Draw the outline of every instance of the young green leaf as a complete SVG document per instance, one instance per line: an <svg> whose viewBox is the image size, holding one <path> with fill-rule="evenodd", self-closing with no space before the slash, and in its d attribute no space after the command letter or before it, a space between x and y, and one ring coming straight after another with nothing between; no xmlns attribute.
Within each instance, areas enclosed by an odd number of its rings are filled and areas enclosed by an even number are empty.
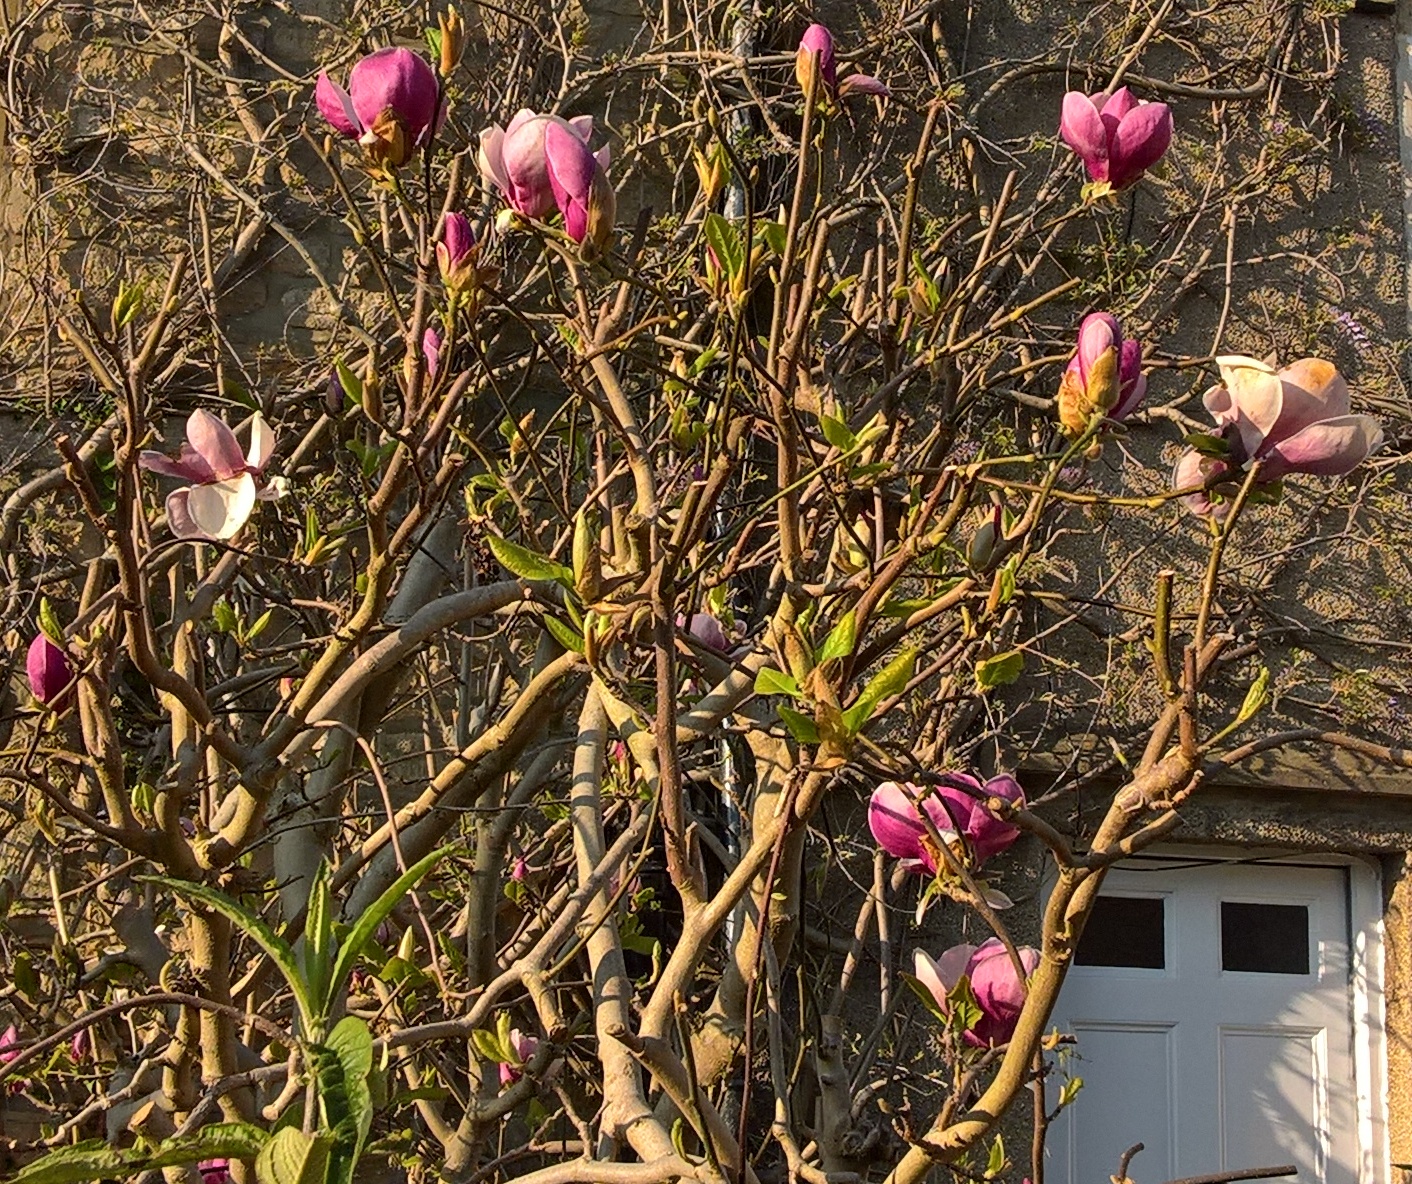
<svg viewBox="0 0 1412 1184"><path fill-rule="evenodd" d="M778 709L780 717L796 742L807 745L816 745L820 743L820 736L816 722L802 713L782 704Z"/></svg>
<svg viewBox="0 0 1412 1184"><path fill-rule="evenodd" d="M334 1001L331 997L329 988L335 951L333 933L333 910L330 887L330 869L326 860L322 860L312 882L306 910L305 937L302 958L304 973L316 1014L321 1017L329 1016Z"/></svg>
<svg viewBox="0 0 1412 1184"><path fill-rule="evenodd" d="M445 846L431 853L413 865L382 893L380 897L360 915L338 951L333 967L330 983L330 999L337 998L367 943L372 939L377 929L403 897L452 850L453 846Z"/></svg>
<svg viewBox="0 0 1412 1184"><path fill-rule="evenodd" d="M41 597L38 612L38 624L41 632L55 645L63 648L66 644L63 627L51 603L47 597Z"/></svg>
<svg viewBox="0 0 1412 1184"><path fill-rule="evenodd" d="M914 649L908 648L902 651L868 682L856 701L843 714L843 724L849 736L856 735L868 721L881 701L902 691L913 676L917 654Z"/></svg>
<svg viewBox="0 0 1412 1184"><path fill-rule="evenodd" d="M796 680L791 676L773 668L766 667L760 670L755 679L754 688L755 694L764 695L784 694L794 698L802 698L802 692Z"/></svg>
<svg viewBox="0 0 1412 1184"><path fill-rule="evenodd" d="M320 1017L291 945L262 919L220 892L208 886L164 876L139 876L139 881L154 884L215 912L232 922L263 949L283 975L295 999L305 1031L313 1031Z"/></svg>
<svg viewBox="0 0 1412 1184"><path fill-rule="evenodd" d="M1023 671L1024 659L1023 651L1012 650L1004 653L981 659L977 664L975 672L976 689L983 692L997 687L1014 683Z"/></svg>
<svg viewBox="0 0 1412 1184"><path fill-rule="evenodd" d="M998 1133L991 1145L988 1156L987 1164L984 1175L986 1179L993 1179L1003 1171L1007 1162L1007 1158L1002 1137Z"/></svg>
<svg viewBox="0 0 1412 1184"><path fill-rule="evenodd" d="M256 1176L259 1184L323 1184L327 1177L332 1139L324 1133L306 1134L295 1127L285 1127L277 1132L263 1148L256 1160Z"/></svg>
<svg viewBox="0 0 1412 1184"><path fill-rule="evenodd" d="M820 663L845 657L852 653L856 644L856 614L851 608L835 625L826 638L818 653L818 659Z"/></svg>
<svg viewBox="0 0 1412 1184"><path fill-rule="evenodd" d="M525 548L502 537L487 534L487 542L496 560L511 573L523 579L534 581L554 581L571 588L573 581L573 573L569 567Z"/></svg>
<svg viewBox="0 0 1412 1184"><path fill-rule="evenodd" d="M846 452L850 451L857 446L858 441L856 436L842 419L826 414L821 414L819 418L820 426L824 436L828 443L841 451Z"/></svg>
<svg viewBox="0 0 1412 1184"><path fill-rule="evenodd" d="M585 653L585 642L582 634L574 629L568 624L546 613L541 619L547 631L564 649L581 654Z"/></svg>
<svg viewBox="0 0 1412 1184"><path fill-rule="evenodd" d="M1235 721L1236 726L1243 725L1257 714L1269 700L1270 670L1263 666L1248 691Z"/></svg>
<svg viewBox="0 0 1412 1184"><path fill-rule="evenodd" d="M734 278L743 271L745 264L745 252L738 228L721 214L709 213L704 220L703 229L707 242L715 256L718 265L728 278Z"/></svg>
<svg viewBox="0 0 1412 1184"><path fill-rule="evenodd" d="M357 1017L349 1016L340 1021L318 1053L317 1068L319 1099L326 1127L333 1135L327 1174L328 1184L350 1184L371 1124L372 1104L367 1079L372 1063L372 1038L365 1022Z"/></svg>

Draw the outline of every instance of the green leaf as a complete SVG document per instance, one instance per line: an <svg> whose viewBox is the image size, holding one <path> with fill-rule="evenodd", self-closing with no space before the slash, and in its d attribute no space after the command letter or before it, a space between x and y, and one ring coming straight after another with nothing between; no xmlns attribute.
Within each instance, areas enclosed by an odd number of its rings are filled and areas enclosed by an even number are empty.
<svg viewBox="0 0 1412 1184"><path fill-rule="evenodd" d="M302 962L309 991L317 1015L324 1017L331 1013L333 1000L329 989L334 956L333 915L330 887L330 869L326 860L321 860L312 882L306 908L305 935Z"/></svg>
<svg viewBox="0 0 1412 1184"><path fill-rule="evenodd" d="M783 256L787 243L787 226L782 222L771 220L757 220L756 225L757 238L765 244L776 255Z"/></svg>
<svg viewBox="0 0 1412 1184"><path fill-rule="evenodd" d="M825 438L829 444L838 449L845 452L849 451L856 447L858 442L857 437L843 420L825 413L820 415L819 420L821 429Z"/></svg>
<svg viewBox="0 0 1412 1184"><path fill-rule="evenodd" d="M318 1054L318 1078L320 1098L327 1127L334 1137L330 1150L327 1177L331 1184L350 1184L372 1122L372 1103L367 1078L372 1066L372 1037L366 1023L358 1017L347 1016L336 1025Z"/></svg>
<svg viewBox="0 0 1412 1184"><path fill-rule="evenodd" d="M349 406L362 406L364 395L364 385L362 380L344 361L340 355L335 360L335 369Z"/></svg>
<svg viewBox="0 0 1412 1184"><path fill-rule="evenodd" d="M963 975L948 995L948 1022L955 1024L959 1034L973 1029L984 1018L984 1014L979 1006L972 989L969 976Z"/></svg>
<svg viewBox="0 0 1412 1184"><path fill-rule="evenodd" d="M133 1164L131 1153L112 1148L103 1140L88 1140L77 1144L53 1150L27 1165L9 1179L10 1184L79 1184L83 1182L122 1178L131 1171Z"/></svg>
<svg viewBox="0 0 1412 1184"><path fill-rule="evenodd" d="M773 668L765 667L758 672L754 684L754 693L762 695L784 694L794 698L802 698L802 692L796 680L791 676Z"/></svg>
<svg viewBox="0 0 1412 1184"><path fill-rule="evenodd" d="M1229 455L1229 445L1223 437L1201 432L1192 432L1185 436L1184 443L1204 455L1215 457L1225 457Z"/></svg>
<svg viewBox="0 0 1412 1184"><path fill-rule="evenodd" d="M744 270L746 255L738 228L731 221L716 213L709 213L704 220L703 232L721 270L732 279Z"/></svg>
<svg viewBox="0 0 1412 1184"><path fill-rule="evenodd" d="M1061 1088L1058 1100L1058 1104L1060 1108L1066 1107L1073 1102L1084 1085L1084 1078L1076 1076L1067 1080Z"/></svg>
<svg viewBox="0 0 1412 1184"><path fill-rule="evenodd" d="M105 1140L91 1140L53 1150L29 1164L9 1179L14 1184L82 1184L89 1181L132 1178L143 1171L191 1163L210 1158L252 1158L265 1144L268 1136L259 1128L247 1123L214 1123L192 1135L163 1141L154 1151L138 1147L119 1150L109 1146Z"/></svg>
<svg viewBox="0 0 1412 1184"><path fill-rule="evenodd" d="M573 581L573 574L570 568L518 545L502 537L487 534L487 542L496 560L506 569L518 577L533 581L554 581L571 588Z"/></svg>
<svg viewBox="0 0 1412 1184"><path fill-rule="evenodd" d="M453 846L445 846L429 854L411 867L382 893L380 897L360 915L338 952L333 968L330 984L330 999L336 999L352 971L365 946L371 941L377 929L407 892L453 850Z"/></svg>
<svg viewBox="0 0 1412 1184"><path fill-rule="evenodd" d="M900 693L913 676L917 654L914 649L906 648L895 657L876 675L870 680L853 705L843 712L843 722L849 736L856 735L869 720L879 703L884 699Z"/></svg>
<svg viewBox="0 0 1412 1184"><path fill-rule="evenodd" d="M851 608L836 624L826 638L818 653L818 659L820 663L845 657L852 653L856 644L856 614Z"/></svg>
<svg viewBox="0 0 1412 1184"><path fill-rule="evenodd" d="M550 634L564 649L581 654L585 653L585 642L582 634L574 629L568 624L546 613L541 619L546 629Z"/></svg>
<svg viewBox="0 0 1412 1184"><path fill-rule="evenodd" d="M41 597L38 613L38 625L41 632L53 643L63 649L66 645L63 627L54 608L47 597Z"/></svg>
<svg viewBox="0 0 1412 1184"><path fill-rule="evenodd" d="M497 1063L503 1061L507 1062L512 1059L501 1046L497 1034L484 1029L474 1029L471 1034L472 1044L483 1060Z"/></svg>
<svg viewBox="0 0 1412 1184"><path fill-rule="evenodd" d="M140 881L154 884L198 904L228 919L259 945L275 964L289 985L301 1014L301 1020L306 1031L313 1031L320 1018L313 1005L313 1001L293 950L289 943L261 918L251 913L230 898L210 887L164 876L139 876Z"/></svg>
<svg viewBox="0 0 1412 1184"><path fill-rule="evenodd" d="M293 1127L285 1127L274 1134L256 1159L256 1177L260 1184L322 1184L327 1177L332 1140L325 1134L307 1134Z"/></svg>
<svg viewBox="0 0 1412 1184"><path fill-rule="evenodd" d="M1236 726L1246 723L1262 709L1269 699L1270 670L1263 666L1248 691L1235 721Z"/></svg>
<svg viewBox="0 0 1412 1184"><path fill-rule="evenodd" d="M246 1122L225 1122L208 1125L191 1135L165 1139L158 1146L152 1156L144 1161L143 1170L193 1163L212 1158L252 1159L257 1157L270 1140L269 1134L259 1127Z"/></svg>
<svg viewBox="0 0 1412 1184"><path fill-rule="evenodd" d="M988 1179L992 1179L1003 1171L1007 1161L1002 1135L997 1134L991 1145L988 1156L987 1164L984 1175Z"/></svg>
<svg viewBox="0 0 1412 1184"><path fill-rule="evenodd" d="M819 744L821 740L816 723L806 715L782 704L778 709L780 717L795 740L800 744L813 745Z"/></svg>
<svg viewBox="0 0 1412 1184"><path fill-rule="evenodd" d="M1023 671L1024 659L1023 651L1013 650L982 659L976 664L975 677L977 689L983 691L1014 683Z"/></svg>

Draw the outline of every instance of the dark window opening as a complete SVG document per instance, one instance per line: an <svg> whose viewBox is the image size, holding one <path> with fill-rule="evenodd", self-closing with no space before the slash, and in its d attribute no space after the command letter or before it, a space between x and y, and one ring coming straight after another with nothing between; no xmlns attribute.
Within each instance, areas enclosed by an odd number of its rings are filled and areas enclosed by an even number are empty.
<svg viewBox="0 0 1412 1184"><path fill-rule="evenodd" d="M1306 906L1230 902L1222 901L1221 909L1222 970L1306 976L1310 971L1308 910Z"/></svg>
<svg viewBox="0 0 1412 1184"><path fill-rule="evenodd" d="M1165 922L1164 897L1147 897L1099 896L1075 952L1075 965L1165 969Z"/></svg>

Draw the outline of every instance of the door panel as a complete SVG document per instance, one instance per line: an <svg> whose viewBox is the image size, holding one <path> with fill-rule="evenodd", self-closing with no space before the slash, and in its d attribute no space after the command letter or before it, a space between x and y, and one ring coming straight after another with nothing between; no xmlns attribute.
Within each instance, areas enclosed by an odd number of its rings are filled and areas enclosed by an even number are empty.
<svg viewBox="0 0 1412 1184"><path fill-rule="evenodd" d="M1144 1065L1143 1089L1132 1090L1119 1074L1097 1073L1090 1076L1080 1070L1085 1082L1081 1095L1085 1105L1065 1108L1058 1121L1067 1153L1067 1178L1074 1181L1105 1181L1115 1170L1121 1153L1136 1141L1144 1142L1143 1167L1167 1180L1175 1176L1173 1149L1173 1025L1076 1022L1072 1028L1087 1063ZM1065 1175L1055 1166L1056 1176Z"/></svg>
<svg viewBox="0 0 1412 1184"><path fill-rule="evenodd" d="M1116 905L1095 914L1111 931L1085 938L1055 1010L1054 1024L1078 1038L1064 1069L1085 1082L1076 1099L1051 1126L1047 1184L1093 1184L1115 1173L1120 1153L1139 1140L1147 1145L1130 1170L1144 1184L1190 1175L1296 1163L1300 1184L1358 1184L1359 1152L1352 1050L1347 873L1339 868L1144 861L1121 865L1105 881L1103 895L1147 903ZM1161 916L1162 946L1132 928ZM1063 1075L1051 1075L1051 1106L1056 1104Z"/></svg>
<svg viewBox="0 0 1412 1184"><path fill-rule="evenodd" d="M1315 1164L1315 1178L1324 1178L1326 1151L1320 1132L1327 1130L1323 1061L1324 1031L1281 1028L1248 1029L1223 1027L1220 1032L1222 1143L1224 1163L1254 1165Z"/></svg>

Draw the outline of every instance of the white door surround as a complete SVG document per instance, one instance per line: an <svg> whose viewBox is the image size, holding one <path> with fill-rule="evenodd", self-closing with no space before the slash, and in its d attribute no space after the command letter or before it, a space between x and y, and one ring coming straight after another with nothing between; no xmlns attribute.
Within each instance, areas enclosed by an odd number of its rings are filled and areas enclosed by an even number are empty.
<svg viewBox="0 0 1412 1184"><path fill-rule="evenodd" d="M1387 1184L1389 1171L1382 981L1382 912L1380 875L1375 861L1336 855L1302 856L1221 848L1161 847L1118 865L1103 884L1105 927L1091 925L1054 1012L1054 1026L1078 1036L1077 1056L1067 1059L1066 1073L1084 1078L1084 1088L1050 1128L1045 1184L1094 1184L1116 1171L1122 1150L1141 1139L1147 1146L1129 1172L1144 1184L1193 1175L1295 1162L1301 1184ZM1053 1107L1064 1073L1051 1073L1049 1096Z"/></svg>

